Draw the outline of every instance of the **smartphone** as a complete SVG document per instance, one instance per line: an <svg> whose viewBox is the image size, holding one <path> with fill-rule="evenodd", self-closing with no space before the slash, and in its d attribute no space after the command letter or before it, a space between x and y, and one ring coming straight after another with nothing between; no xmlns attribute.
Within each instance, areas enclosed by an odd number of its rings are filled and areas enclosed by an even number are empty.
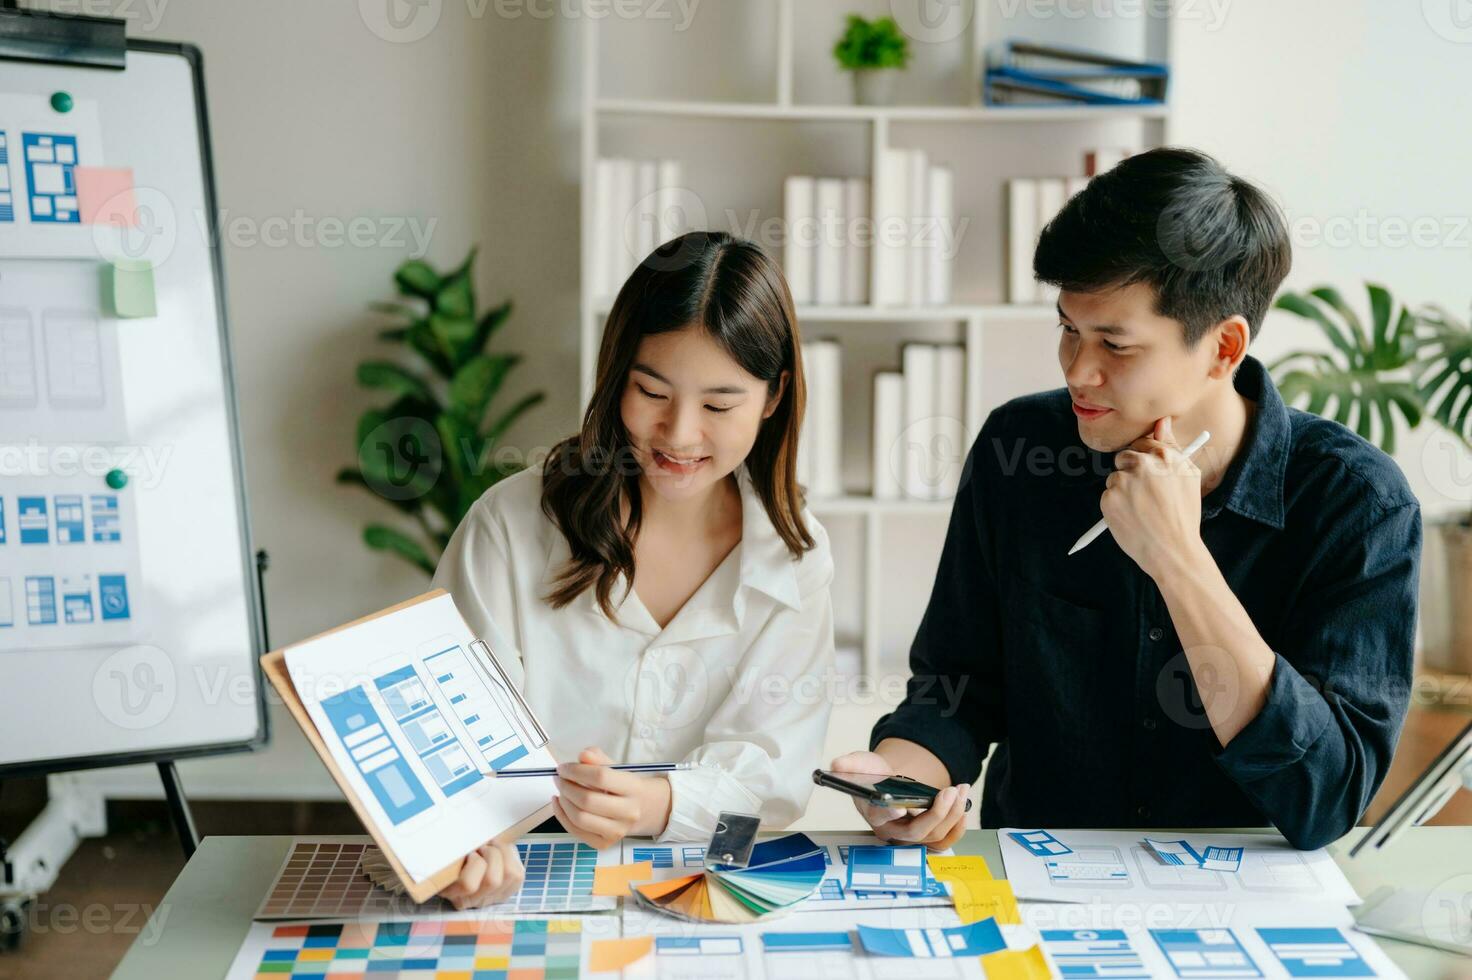
<svg viewBox="0 0 1472 980"><path fill-rule="evenodd" d="M812 773L814 784L831 788L863 800L873 806L906 809L925 809L931 806L939 789L902 775L896 775L887 777L854 773L838 773L818 769ZM967 798L965 810L971 810L971 800Z"/></svg>

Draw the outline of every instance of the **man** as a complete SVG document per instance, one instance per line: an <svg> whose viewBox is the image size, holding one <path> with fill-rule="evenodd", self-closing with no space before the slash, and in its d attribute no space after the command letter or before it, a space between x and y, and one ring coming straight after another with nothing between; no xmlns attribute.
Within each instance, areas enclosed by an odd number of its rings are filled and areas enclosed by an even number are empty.
<svg viewBox="0 0 1472 980"><path fill-rule="evenodd" d="M1138 155L1090 182L1044 230L1035 254L1035 275L1059 288L1059 358L1067 388L1012 400L991 414L967 458L930 602L914 639L906 699L872 731L871 752L850 753L832 764L846 772L900 773L944 789L930 810L911 815L859 806L880 837L947 847L962 833L965 798L992 745L979 814L983 827L1276 826L1297 848L1315 848L1341 837L1360 817L1387 770L1408 703L1421 535L1420 508L1395 462L1342 425L1285 406L1263 366L1246 352L1292 262L1282 217L1262 192L1200 153L1168 147ZM1067 551L1102 514L1110 530L1074 555ZM1180 449L1205 430L1210 442L1189 461Z"/></svg>

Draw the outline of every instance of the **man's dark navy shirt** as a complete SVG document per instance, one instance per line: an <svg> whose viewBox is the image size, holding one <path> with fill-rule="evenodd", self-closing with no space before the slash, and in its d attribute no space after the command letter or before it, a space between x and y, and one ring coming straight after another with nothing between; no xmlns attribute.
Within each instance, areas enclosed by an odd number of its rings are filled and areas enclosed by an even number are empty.
<svg viewBox="0 0 1472 980"><path fill-rule="evenodd" d="M1276 826L1293 845L1309 849L1337 839L1355 825L1387 771L1409 700L1422 528L1419 505L1394 461L1344 426L1285 405L1261 363L1248 356L1236 372L1235 389L1256 404L1246 438L1220 484L1203 498L1201 535L1221 573L1276 656L1265 707L1223 750L1201 707L1197 682L1220 689L1214 677L1193 678L1158 587L1106 534L1073 557L1067 549L1095 520L1114 454L1093 452L1082 443L1066 389L1015 399L992 412L967 458L930 602L913 643L907 699L874 727L871 744L896 736L925 746L945 764L954 783L974 781L993 743L982 796L982 826L1121 827Z"/></svg>

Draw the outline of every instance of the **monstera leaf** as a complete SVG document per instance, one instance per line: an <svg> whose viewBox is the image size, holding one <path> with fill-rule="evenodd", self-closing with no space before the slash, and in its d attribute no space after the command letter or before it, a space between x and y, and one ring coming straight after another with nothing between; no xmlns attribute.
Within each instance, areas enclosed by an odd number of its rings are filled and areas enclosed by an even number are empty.
<svg viewBox="0 0 1472 980"><path fill-rule="evenodd" d="M1472 329L1440 308L1433 307L1423 313L1421 337L1422 350L1417 378L1420 395L1436 420L1472 448Z"/></svg>
<svg viewBox="0 0 1472 980"><path fill-rule="evenodd" d="M1304 402L1307 411L1333 418L1393 455L1396 445L1396 413L1410 429L1420 424L1425 408L1423 388L1414 381L1423 366L1419 358L1418 317L1405 307L1396 316L1393 299L1386 288L1372 284L1367 286L1371 318L1368 327L1337 290L1323 285L1304 294L1289 292L1280 295L1275 306L1313 322L1326 337L1332 351L1293 351L1269 365L1286 403Z"/></svg>

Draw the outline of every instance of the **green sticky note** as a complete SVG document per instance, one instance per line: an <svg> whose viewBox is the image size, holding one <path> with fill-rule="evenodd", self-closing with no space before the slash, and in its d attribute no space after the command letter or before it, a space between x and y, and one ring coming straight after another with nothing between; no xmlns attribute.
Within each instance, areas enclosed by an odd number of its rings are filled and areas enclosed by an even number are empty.
<svg viewBox="0 0 1472 980"><path fill-rule="evenodd" d="M112 297L115 315L120 318L139 318L156 316L156 307L153 268L148 260L129 260L119 259L112 264Z"/></svg>

